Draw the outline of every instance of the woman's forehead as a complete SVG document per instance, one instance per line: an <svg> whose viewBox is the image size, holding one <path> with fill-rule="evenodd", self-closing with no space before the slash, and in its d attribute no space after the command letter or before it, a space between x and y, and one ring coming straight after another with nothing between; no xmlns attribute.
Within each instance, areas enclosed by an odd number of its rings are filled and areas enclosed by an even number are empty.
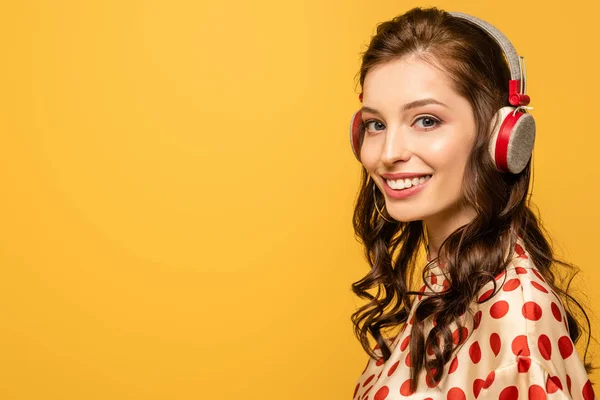
<svg viewBox="0 0 600 400"><path fill-rule="evenodd" d="M453 89L451 81L444 72L428 63L413 57L413 58L390 61L372 68L365 77L363 85L363 103L368 104L374 107L386 105L388 106L405 104L421 98L430 97L449 105L459 96Z"/></svg>

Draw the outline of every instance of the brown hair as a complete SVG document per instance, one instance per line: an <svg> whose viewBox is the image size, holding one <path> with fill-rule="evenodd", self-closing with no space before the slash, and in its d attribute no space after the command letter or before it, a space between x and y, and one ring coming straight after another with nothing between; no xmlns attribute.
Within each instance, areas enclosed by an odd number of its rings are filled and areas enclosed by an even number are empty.
<svg viewBox="0 0 600 400"><path fill-rule="evenodd" d="M477 212L476 218L449 235L438 250L445 261L451 284L447 291L426 295L415 310L410 343L411 363L411 389L415 391L420 371L425 368L429 377L439 383L444 367L457 349L453 344L450 326L455 323L462 332L459 316L466 312L480 289L508 266L510 259L505 259L505 249L514 249L519 234L522 238L532 261L547 282L567 303L574 302L587 322L587 326L575 319L569 307L566 311L571 340L576 343L583 329L589 333L583 362L588 373L596 367L586 361L591 333L589 318L580 303L567 292L574 275L569 279L565 291L557 286L553 262L578 271L574 265L555 258L547 232L532 210L528 194L531 174L531 159L520 174L504 174L497 170L488 152L491 119L497 110L508 105L509 68L500 46L483 30L436 7L426 8L416 7L379 25L362 57L360 84L362 88L367 73L375 66L409 56L414 56L442 70L450 79L456 92L468 100L474 111L477 134L464 172L463 201L473 206ZM351 315L355 333L370 358L378 357L370 347L367 335L372 334L386 361L391 353L380 331L406 322L412 304L411 297L422 293L409 290L420 246L425 241L423 221L389 223L379 217L375 205L373 182L363 166L361 185L355 205L353 224L357 239L364 245L365 255L371 267L366 276L351 285L356 296L370 301ZM437 323L425 339L421 322L434 314ZM431 346L435 358L428 359L424 350ZM424 283L429 264L423 269L422 278ZM443 349L437 339L438 335L443 338ZM387 211L383 211L386 218L392 220ZM375 288L378 292L374 295L368 291Z"/></svg>

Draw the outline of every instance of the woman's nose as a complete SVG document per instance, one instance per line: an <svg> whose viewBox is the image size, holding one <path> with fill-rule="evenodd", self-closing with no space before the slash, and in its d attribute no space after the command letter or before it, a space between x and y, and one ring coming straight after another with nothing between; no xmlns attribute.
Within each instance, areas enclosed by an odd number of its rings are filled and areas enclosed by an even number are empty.
<svg viewBox="0 0 600 400"><path fill-rule="evenodd" d="M400 126L395 126L387 129L385 140L381 156L381 161L386 164L392 164L399 160L404 161L408 160L412 154L412 146L409 138L405 130Z"/></svg>

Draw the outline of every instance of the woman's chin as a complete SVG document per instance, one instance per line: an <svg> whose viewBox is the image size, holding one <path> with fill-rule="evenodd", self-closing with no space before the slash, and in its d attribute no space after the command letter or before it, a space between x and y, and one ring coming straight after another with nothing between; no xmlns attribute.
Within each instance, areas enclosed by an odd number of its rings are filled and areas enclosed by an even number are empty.
<svg viewBox="0 0 600 400"><path fill-rule="evenodd" d="M399 222L407 222L418 221L423 219L423 215L421 214L412 213L398 212L394 212L394 210L387 209L388 214L395 220Z"/></svg>

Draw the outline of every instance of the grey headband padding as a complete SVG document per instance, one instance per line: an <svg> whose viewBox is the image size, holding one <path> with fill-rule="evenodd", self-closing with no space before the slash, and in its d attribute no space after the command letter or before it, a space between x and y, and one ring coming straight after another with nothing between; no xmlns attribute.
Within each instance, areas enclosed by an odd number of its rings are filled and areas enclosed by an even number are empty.
<svg viewBox="0 0 600 400"><path fill-rule="evenodd" d="M485 30L489 35L493 37L503 50L509 64L511 76L511 79L516 80L521 80L521 72L520 68L519 57L515 49L507 37L491 24L472 15L459 12L449 12L452 16L467 20Z"/></svg>
<svg viewBox="0 0 600 400"><path fill-rule="evenodd" d="M512 130L511 136L508 145L508 150L507 165L510 172L514 174L520 173L526 166L531 156L534 145L536 130L534 118L530 114L524 113L518 120Z"/></svg>

